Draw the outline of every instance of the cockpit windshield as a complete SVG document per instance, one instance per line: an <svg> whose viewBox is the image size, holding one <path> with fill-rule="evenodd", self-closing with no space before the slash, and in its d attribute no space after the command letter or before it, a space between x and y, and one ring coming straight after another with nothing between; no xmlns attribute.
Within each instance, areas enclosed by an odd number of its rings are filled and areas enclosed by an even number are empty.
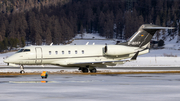
<svg viewBox="0 0 180 101"><path fill-rule="evenodd" d="M17 51L17 53L24 52L30 52L30 49L19 49L21 50Z"/></svg>

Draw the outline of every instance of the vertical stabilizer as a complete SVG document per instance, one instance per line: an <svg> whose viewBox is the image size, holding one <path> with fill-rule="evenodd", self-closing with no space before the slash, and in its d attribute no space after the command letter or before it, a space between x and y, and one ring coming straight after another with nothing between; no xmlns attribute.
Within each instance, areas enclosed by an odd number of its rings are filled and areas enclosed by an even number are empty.
<svg viewBox="0 0 180 101"><path fill-rule="evenodd" d="M141 26L135 34L129 39L127 43L129 46L142 47L147 45L151 40L156 31L164 29L175 29L172 27L163 27L155 25L149 24L145 24L141 25Z"/></svg>

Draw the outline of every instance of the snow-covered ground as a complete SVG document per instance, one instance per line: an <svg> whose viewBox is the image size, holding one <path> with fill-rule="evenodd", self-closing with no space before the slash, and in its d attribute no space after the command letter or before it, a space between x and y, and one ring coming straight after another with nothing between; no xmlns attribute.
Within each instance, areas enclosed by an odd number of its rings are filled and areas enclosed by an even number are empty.
<svg viewBox="0 0 180 101"><path fill-rule="evenodd" d="M99 34L97 33L84 33L82 34L77 34L74 39L107 39L104 37L99 36Z"/></svg>
<svg viewBox="0 0 180 101"><path fill-rule="evenodd" d="M0 54L0 66L5 66L6 64L2 61L5 59L10 56L14 54L16 52L10 52L6 53Z"/></svg>
<svg viewBox="0 0 180 101"><path fill-rule="evenodd" d="M150 53L145 54L138 57L137 60L129 62L128 62L121 66L139 66L144 67L142 66L149 67L153 66L158 67L156 66L160 67L158 66L167 67L180 67L180 52L179 50L169 49L159 49L155 50L150 50ZM171 57L167 57L170 55ZM175 57L172 57L173 55Z"/></svg>

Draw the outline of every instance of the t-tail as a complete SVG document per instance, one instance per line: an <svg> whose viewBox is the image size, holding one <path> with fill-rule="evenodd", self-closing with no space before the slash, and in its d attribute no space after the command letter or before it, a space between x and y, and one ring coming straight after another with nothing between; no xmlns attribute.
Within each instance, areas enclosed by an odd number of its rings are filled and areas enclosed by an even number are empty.
<svg viewBox="0 0 180 101"><path fill-rule="evenodd" d="M129 46L140 47L140 48L143 47L147 47L152 38L156 31L164 29L174 29L174 27L163 27L151 24L143 24L134 35L130 38L126 44Z"/></svg>

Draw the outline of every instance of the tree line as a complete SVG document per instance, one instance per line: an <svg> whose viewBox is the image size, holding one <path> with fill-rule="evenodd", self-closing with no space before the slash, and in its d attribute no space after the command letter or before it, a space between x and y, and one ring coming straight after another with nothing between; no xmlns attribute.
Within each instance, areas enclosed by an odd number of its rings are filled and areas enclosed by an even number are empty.
<svg viewBox="0 0 180 101"><path fill-rule="evenodd" d="M70 40L77 34L85 31L89 33L98 32L102 36L109 38L128 39L138 29L141 24L147 23L151 23L163 26L171 26L178 27L175 31L179 29L179 19L180 15L179 10L180 1L176 0L68 0L70 1L64 0L1 0L0 5L0 51L7 49L9 46L11 50L13 46L14 47L22 47L25 45L25 41L37 45L45 44L49 44L52 42L55 44L66 44Z"/></svg>

